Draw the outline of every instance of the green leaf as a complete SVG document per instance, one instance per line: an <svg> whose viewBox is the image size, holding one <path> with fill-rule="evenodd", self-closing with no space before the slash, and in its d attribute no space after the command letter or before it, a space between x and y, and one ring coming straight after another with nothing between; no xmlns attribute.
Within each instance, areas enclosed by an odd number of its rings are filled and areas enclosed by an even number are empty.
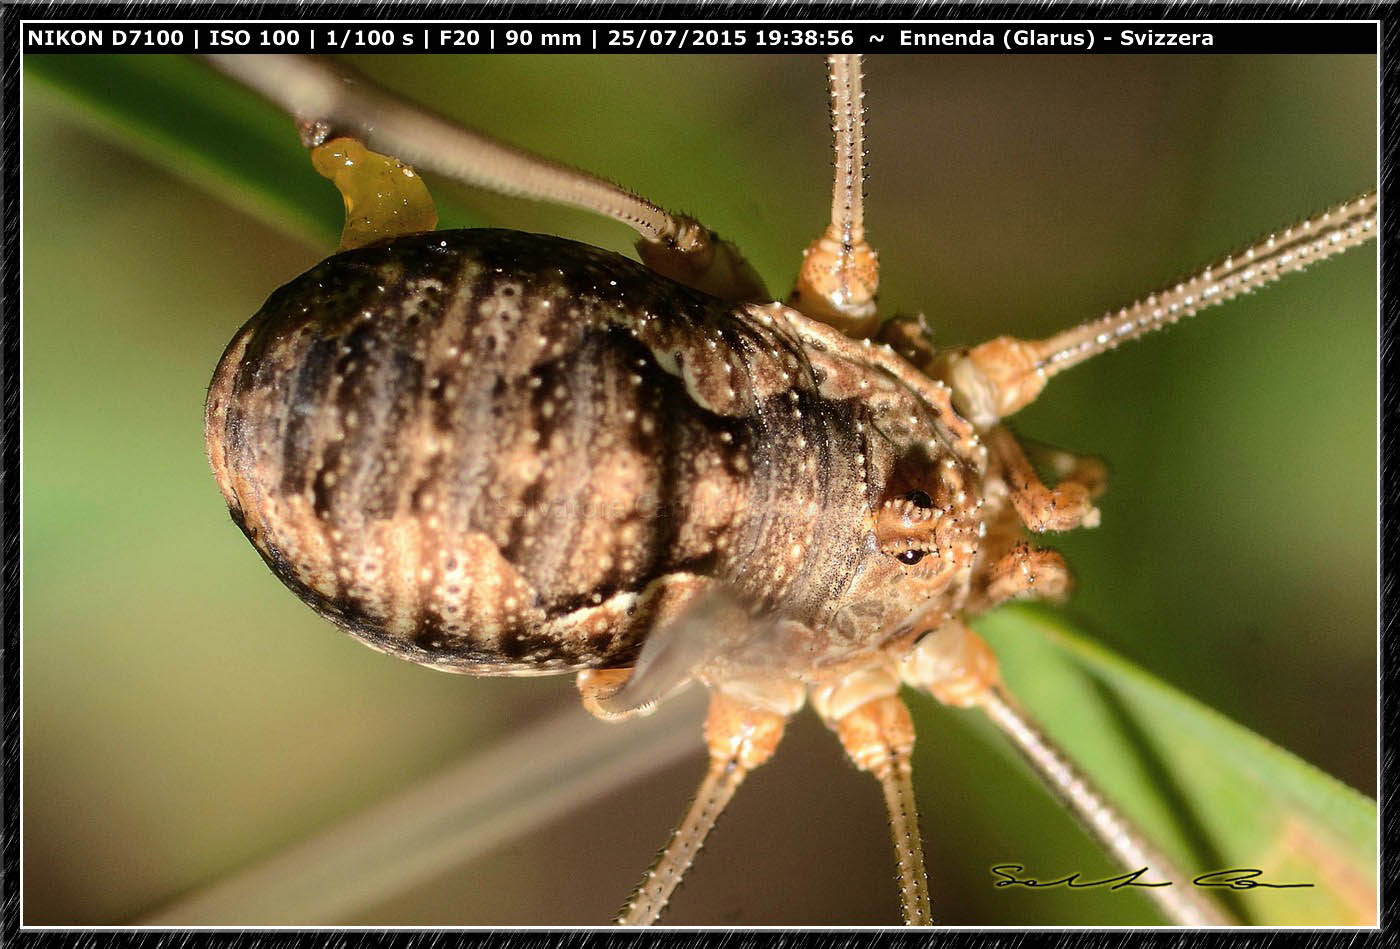
<svg viewBox="0 0 1400 949"><path fill-rule="evenodd" d="M1258 868L1261 882L1314 884L1310 888L1221 891L1234 915L1250 925L1374 925L1376 920L1377 818L1376 803L1273 744L1151 676L1070 629L1063 618L1028 608L999 610L976 624L1001 658L1006 682L1048 731L1150 835L1191 874L1227 868Z"/></svg>

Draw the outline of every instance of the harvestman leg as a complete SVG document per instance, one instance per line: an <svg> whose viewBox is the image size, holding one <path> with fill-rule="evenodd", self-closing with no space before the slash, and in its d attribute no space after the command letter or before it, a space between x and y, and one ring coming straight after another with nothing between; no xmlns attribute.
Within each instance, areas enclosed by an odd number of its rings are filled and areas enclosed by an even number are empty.
<svg viewBox="0 0 1400 949"><path fill-rule="evenodd" d="M1062 479L1053 489L1042 483L1018 442L999 421L1033 402L1053 375L1132 339L1367 241L1377 230L1377 196L1369 192L1261 240L1206 267L1173 287L1038 342L1000 336L962 353L936 358L926 368L954 386L967 417L984 430L995 474L1004 482L1008 501L1023 524L1033 531L1061 530L1096 524L1098 513L1091 503L1103 484L1103 468L1098 463L1052 452L1047 459ZM1131 868L1146 866L1175 884L1147 891L1171 918L1185 925L1229 925L1232 921L1200 892L1110 801L1026 713L1001 681L996 660L989 647L960 621L953 621L921 640L900 666L903 680L950 705L981 708L1011 742L1048 787L1120 863ZM979 608L1022 595L1043 593L1029 552L1015 547L995 564ZM1063 567L1043 559L1039 566Z"/></svg>
<svg viewBox="0 0 1400 949"><path fill-rule="evenodd" d="M805 702L806 690L801 681L770 678L751 680L724 678L722 685L699 679L711 687L711 702L703 733L711 762L691 804L660 857L642 881L616 921L623 925L650 925L657 920L722 813L749 772L773 756L789 719ZM648 636L632 668L585 670L578 674L577 683L585 708L600 719L613 720L649 713L665 696L696 680L698 670L740 647L753 631L746 611L717 586L709 582L678 615Z"/></svg>
<svg viewBox="0 0 1400 949"><path fill-rule="evenodd" d="M905 925L930 925L932 918L912 774L912 753L915 737L913 722L908 709L897 693L900 683L899 675L887 666L863 669L835 681L812 688L812 705L838 737L850 761L879 780L886 805L898 869L902 914Z"/></svg>
<svg viewBox="0 0 1400 949"><path fill-rule="evenodd" d="M851 337L868 337L881 323L877 307L878 257L864 236L864 95L860 55L832 55L827 58L831 124L834 136L834 170L830 224L806 250L789 303L805 315L831 325ZM877 666L812 689L812 704L838 736L850 760L881 782L899 871L902 913L906 925L927 925L932 921L911 770L914 729L908 710L897 695L898 676Z"/></svg>
<svg viewBox="0 0 1400 949"><path fill-rule="evenodd" d="M996 657L986 642L960 621L953 621L923 639L901 665L901 675L909 685L928 692L943 703L957 707L982 709L1043 781L1100 844L1124 866L1132 869L1149 867L1153 878L1168 880L1173 885L1152 887L1146 891L1170 918L1185 926L1229 926L1235 922L1197 889L1183 872L1140 831L1025 711L1002 682Z"/></svg>
<svg viewBox="0 0 1400 949"><path fill-rule="evenodd" d="M901 678L949 706L982 709L1043 781L1088 830L1125 868L1147 867L1173 884L1147 890L1169 916L1183 925L1228 925L1233 922L1190 883L1188 878L1132 824L1023 709L1001 679L997 658L986 642L960 620L952 620L920 641L901 664ZM999 425L988 432L988 445L1006 484L1012 514L1033 531L1060 530L1097 523L1098 512L1091 503L1104 487L1104 469L1100 462L1041 447L1039 451L1061 479L1053 489L1042 483L1013 434ZM994 559L975 608L981 612L1009 599L1062 597L1070 583L1068 567L1055 551L1036 550L1007 531L998 531L1004 552L990 550Z"/></svg>
<svg viewBox="0 0 1400 949"><path fill-rule="evenodd" d="M876 304L878 287L878 256L865 239L863 225L864 187L864 94L860 55L834 55L827 57L831 120L834 137L834 180L830 223L825 230L806 250L789 304L810 318L832 325L849 336L866 337L875 332L880 322Z"/></svg>
<svg viewBox="0 0 1400 949"><path fill-rule="evenodd" d="M620 925L652 925L659 917L719 817L748 773L771 758L784 732L788 715L736 698L717 690L713 691L704 730L710 762L693 801L656 863L647 873L616 921ZM589 693L626 679L629 670L620 670L579 678L586 706L595 711L596 698ZM801 705L801 693L798 689L795 705Z"/></svg>
<svg viewBox="0 0 1400 949"><path fill-rule="evenodd" d="M979 427L990 427L1035 401L1050 379L1067 369L1112 350L1120 344L1171 325L1202 310L1246 294L1319 261L1355 248L1376 236L1378 221L1378 194L1373 189L1266 236L1240 250L1213 261L1171 287L1150 294L1130 304L1041 340L1023 340L1008 336L997 337L962 352L936 356L926 367L932 375L952 384L958 392L964 413Z"/></svg>
<svg viewBox="0 0 1400 949"><path fill-rule="evenodd" d="M768 296L760 278L735 247L691 217L673 214L606 180L496 140L447 119L381 87L348 67L315 56L214 54L202 57L212 66L259 93L299 122L307 147L317 146L333 135L351 136L422 171L429 171L491 192L572 206L608 216L637 230L639 254L648 266L671 279L727 300L767 302Z"/></svg>
<svg viewBox="0 0 1400 949"><path fill-rule="evenodd" d="M1054 375L1131 340L1363 243L1375 236L1378 219L1377 194L1373 190L1268 236L1210 264L1174 286L1038 342L999 336L964 352L933 359L927 367L932 374L952 384L968 417L987 432L987 442L1017 516L1033 531L1092 526L1098 515L1091 502L1103 483L1103 467L1092 462L1075 462L1063 455L1048 458L1062 478L1054 489L1044 486L1012 434L997 423L1034 401ZM1164 854L1157 850L1029 716L1001 682L994 654L971 630L956 620L921 640L900 668L905 681L950 705L982 708L1052 791L1121 864L1131 868L1147 866L1176 885L1147 891L1171 918L1185 925L1229 925L1233 921L1198 891ZM1019 596L1016 571L1004 571L988 588L989 600Z"/></svg>

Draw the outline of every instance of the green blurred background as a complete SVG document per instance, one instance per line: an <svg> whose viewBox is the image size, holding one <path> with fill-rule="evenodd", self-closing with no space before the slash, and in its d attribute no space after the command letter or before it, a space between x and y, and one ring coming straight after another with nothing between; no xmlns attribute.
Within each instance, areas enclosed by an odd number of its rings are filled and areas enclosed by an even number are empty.
<svg viewBox="0 0 1400 949"><path fill-rule="evenodd" d="M297 175L318 212L320 238L226 189L201 187L140 155L151 150L26 68L23 121L23 540L24 916L27 923L130 923L574 702L569 679L463 679L418 668L364 649L324 624L279 585L229 520L202 455L203 389L225 342L271 291L333 250L339 196L306 165ZM1376 270L1373 246L1069 373L1013 423L1020 433L1108 460L1112 475L1101 528L1055 538L1080 580L1065 617L1120 654L1368 794L1375 795L1376 497ZM1376 182L1375 57L902 57L868 62L869 236L881 254L884 310L926 313L940 344L1049 332L1122 303L1263 232ZM821 57L363 57L365 71L495 136L608 176L737 240L777 295L786 294L802 248L825 223L830 161ZM672 923L895 923L899 915L879 794L806 714L774 762L752 776L673 904ZM1013 894L991 888L986 867L1009 860L1092 872L1109 866L1057 807L963 716L920 704L916 770L935 906L946 923L1151 922L1153 913L1128 893ZM703 765L697 729L695 756L644 781L579 801L579 809L406 893L386 893L340 923L606 923L683 808ZM441 187L471 213L462 222L552 232L627 252L629 232L588 215Z"/></svg>

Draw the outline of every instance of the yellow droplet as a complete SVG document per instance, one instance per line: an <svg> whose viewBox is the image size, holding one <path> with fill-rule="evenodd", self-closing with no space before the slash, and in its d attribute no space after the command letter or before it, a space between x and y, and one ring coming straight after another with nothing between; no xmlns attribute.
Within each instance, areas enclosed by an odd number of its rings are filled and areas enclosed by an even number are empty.
<svg viewBox="0 0 1400 949"><path fill-rule="evenodd" d="M342 137L331 140L311 150L312 163L318 173L331 180L342 194L346 211L346 220L339 249L348 250L396 236L432 230L438 225L436 209L423 181L411 168L395 158L372 152L356 140Z"/></svg>

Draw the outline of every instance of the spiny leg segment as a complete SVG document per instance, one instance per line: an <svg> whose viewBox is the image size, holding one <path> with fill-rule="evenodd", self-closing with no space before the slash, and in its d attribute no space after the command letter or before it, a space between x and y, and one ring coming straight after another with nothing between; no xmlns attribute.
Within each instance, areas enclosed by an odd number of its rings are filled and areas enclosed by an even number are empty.
<svg viewBox="0 0 1400 949"><path fill-rule="evenodd" d="M705 737L710 756L710 763L693 802L662 853L617 919L619 925L650 925L657 920L721 814L748 773L771 758L783 734L787 720L786 716L714 691L705 725Z"/></svg>
<svg viewBox="0 0 1400 949"><path fill-rule="evenodd" d="M1230 925L1233 921L1198 890L1173 862L1142 833L1023 709L1001 679L998 660L988 644L960 619L951 620L921 639L900 662L900 678L953 708L980 708L1012 744L1045 785L1118 862L1130 871L1144 866L1173 885L1149 888L1148 893L1171 919L1182 925ZM999 426L991 432L1001 436L990 440L993 479L1001 481L1006 494L987 539L985 581L976 589L968 610L982 613L1008 600L1025 598L1056 599L1064 595L1071 579L1061 556L1051 550L1035 550L1016 537L1015 520L1034 530L1065 529L1086 523L1092 500L1103 490L1104 472L1100 463L1053 450L1039 452L1062 479L1053 490L1040 482L1012 434Z"/></svg>
<svg viewBox="0 0 1400 949"><path fill-rule="evenodd" d="M1126 306L1037 342L999 336L966 351L941 354L925 369L953 386L961 410L979 427L989 427L1034 401L1051 378L1066 369L1116 348L1119 344L1175 323L1180 319L1259 288L1311 264L1363 244L1377 234L1378 193L1369 191L1274 233L1197 271L1193 276Z"/></svg>
<svg viewBox="0 0 1400 949"><path fill-rule="evenodd" d="M833 326L852 337L870 336L879 326L876 298L878 287L878 256L864 238L864 98L861 55L830 55L827 60L835 157L831 219L826 231L807 248L789 304L805 315Z"/></svg>
<svg viewBox="0 0 1400 949"><path fill-rule="evenodd" d="M1170 919L1187 926L1229 926L1235 922L1191 884L1190 879L1132 823L1020 705L1001 680L996 656L979 636L960 621L953 621L923 639L901 665L901 675L909 685L928 692L945 704L966 708L981 708L1043 782L1092 835L1125 869L1149 868L1149 881L1167 880L1172 885L1151 887L1146 891Z"/></svg>
<svg viewBox="0 0 1400 949"><path fill-rule="evenodd" d="M1000 337L963 352L938 354L924 363L927 371L953 385L960 410L986 433L994 468L1004 481L1007 499L1022 524L1034 532L1094 525L1098 512L1090 503L1103 487L1103 466L1057 452L1047 458L1062 480L1053 490L1041 483L1013 435L997 422L1032 402L1056 373L1203 309L1265 285L1306 265L1360 245L1376 235L1378 216L1376 192L1368 192L1263 239L1198 271L1194 276L1121 309L1037 342ZM981 708L1051 790L1120 864L1131 869L1145 866L1174 885L1149 888L1148 893L1170 918L1183 925L1229 925L1234 922L1210 900L1140 831L1043 731L1002 683L991 648L958 620L923 638L901 665L903 680L950 705ZM988 579L971 608L979 613L1007 599L1061 592L1068 577L1056 555L1017 547L990 566ZM1031 569L1035 553L1054 557L1041 560L1040 569ZM1041 579L1048 570L1053 582L1047 586Z"/></svg>
<svg viewBox="0 0 1400 949"><path fill-rule="evenodd" d="M1175 323L1182 317L1262 287L1287 274L1300 271L1315 262L1353 248L1375 236L1378 210L1378 194L1372 190L1272 234L1239 252L1227 256L1169 288L1096 319L1057 334L1038 344L1037 366L1052 375L1113 348L1120 343Z"/></svg>
<svg viewBox="0 0 1400 949"><path fill-rule="evenodd" d="M1191 878L1149 841L1147 837L1107 796L1039 726L1004 685L997 683L976 694L976 703L1009 740L1034 771L1097 840L1125 868L1149 867L1153 878L1171 881L1172 885L1153 887L1147 891L1170 919L1187 926L1228 926L1235 922L1191 884Z"/></svg>
<svg viewBox="0 0 1400 949"><path fill-rule="evenodd" d="M886 806L898 870L902 914L905 925L930 925L932 918L912 774L912 753L915 735L911 714L897 693L901 681L894 669L880 666L864 669L811 689L812 705L838 737L850 761L879 780Z"/></svg>
<svg viewBox="0 0 1400 949"><path fill-rule="evenodd" d="M1010 550L993 560L989 566L986 580L978 592L985 603L1000 603L1012 599L1031 598L1059 602L1067 596L1072 583L1068 567L1060 554L1054 550L1033 548L1022 540L1012 546Z"/></svg>
<svg viewBox="0 0 1400 949"><path fill-rule="evenodd" d="M878 255L864 238L865 121L862 61L861 55L829 55L827 63L834 150L831 216L826 230L806 249L790 302L794 308L853 337L867 337L877 330ZM850 760L880 782L888 813L899 874L902 912L905 924L926 925L932 922L910 761L915 734L909 712L897 695L899 679L885 667L872 667L813 688L812 703L839 738Z"/></svg>

